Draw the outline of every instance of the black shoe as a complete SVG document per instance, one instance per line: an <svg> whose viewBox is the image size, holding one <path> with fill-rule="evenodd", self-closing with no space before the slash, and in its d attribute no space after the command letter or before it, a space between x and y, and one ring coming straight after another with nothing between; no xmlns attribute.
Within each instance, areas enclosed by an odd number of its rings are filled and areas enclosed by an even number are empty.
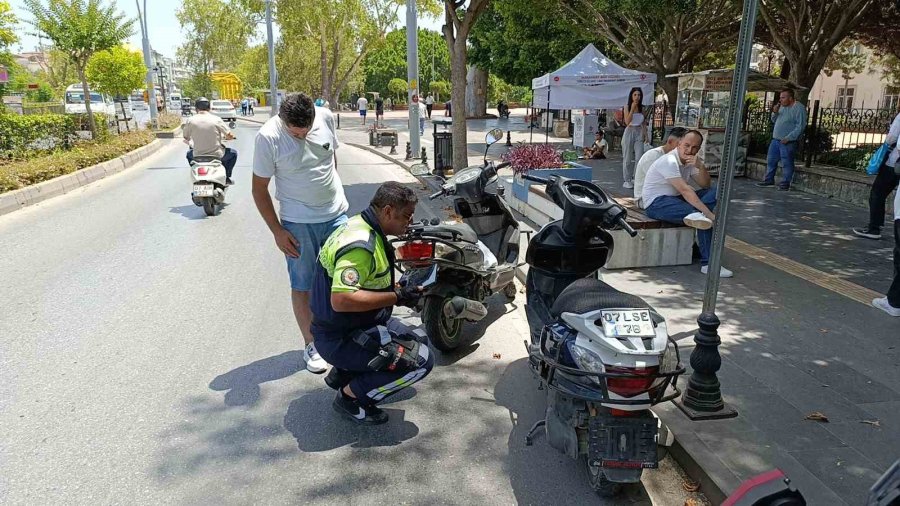
<svg viewBox="0 0 900 506"><path fill-rule="evenodd" d="M376 425L388 422L388 414L375 406L362 407L356 399L349 398L339 391L336 396L333 402L333 407L335 411L352 421L358 424L367 425Z"/></svg>
<svg viewBox="0 0 900 506"><path fill-rule="evenodd" d="M779 191L790 191L790 186L788 185L779 185L777 189Z"/></svg>
<svg viewBox="0 0 900 506"><path fill-rule="evenodd" d="M855 228L851 231L857 236L869 239L876 240L880 240L882 237L880 230L876 229L873 229L869 227L863 228Z"/></svg>
<svg viewBox="0 0 900 506"><path fill-rule="evenodd" d="M334 367L333 366L324 379L324 380L329 387L335 390L339 390L348 385L355 375L352 372Z"/></svg>
<svg viewBox="0 0 900 506"><path fill-rule="evenodd" d="M756 183L757 188L758 187L770 187L775 185L774 182L770 181L763 181Z"/></svg>
<svg viewBox="0 0 900 506"><path fill-rule="evenodd" d="M226 185L230 186L235 184L233 180L230 178L226 178Z"/></svg>

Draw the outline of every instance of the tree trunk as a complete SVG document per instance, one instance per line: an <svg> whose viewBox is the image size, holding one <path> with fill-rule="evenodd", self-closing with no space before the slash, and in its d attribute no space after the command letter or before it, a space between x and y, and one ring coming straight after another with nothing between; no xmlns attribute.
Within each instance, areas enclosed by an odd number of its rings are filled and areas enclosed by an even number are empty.
<svg viewBox="0 0 900 506"><path fill-rule="evenodd" d="M466 72L467 56L466 37L461 37L457 33L457 38L454 42L451 54L451 78L452 82L451 99L451 112L453 120L452 127L453 157L453 166L457 171L468 165L467 142L466 113Z"/></svg>
<svg viewBox="0 0 900 506"><path fill-rule="evenodd" d="M86 114L88 118L88 122L91 133L91 139L97 139L97 128L94 117L92 112L89 87L85 76L84 65L77 65L77 71L81 82L85 100Z"/></svg>
<svg viewBox="0 0 900 506"><path fill-rule="evenodd" d="M674 119L676 111L677 101L677 94L678 82L677 78L669 78L663 77L658 82L658 86L663 89L666 95L668 104L669 112Z"/></svg>
<svg viewBox="0 0 900 506"><path fill-rule="evenodd" d="M468 112L467 117L472 118L482 118L486 116L487 102L488 73L474 66L470 66L467 73L467 79L466 108Z"/></svg>

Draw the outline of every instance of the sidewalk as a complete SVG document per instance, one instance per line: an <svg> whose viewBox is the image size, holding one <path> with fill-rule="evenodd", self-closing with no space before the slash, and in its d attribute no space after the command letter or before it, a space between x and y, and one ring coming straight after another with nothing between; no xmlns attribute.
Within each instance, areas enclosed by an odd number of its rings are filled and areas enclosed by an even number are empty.
<svg viewBox="0 0 900 506"><path fill-rule="evenodd" d="M732 197L728 241L723 263L736 272L734 278L722 280L717 313L723 324L720 328L722 363L719 377L726 402L740 413L736 419L692 423L671 402L654 409L676 435L677 445L673 452L685 468L701 479L702 490L716 504L746 479L776 467L783 469L812 505L858 505L864 502L868 489L900 455L900 323L868 305L870 299L885 291L890 282L892 236L878 242L855 238L849 229L866 221L867 210L813 195L754 187L750 180L736 179ZM670 333L680 346L682 360L688 368L705 282L696 265L602 272L604 280L617 288L641 296L667 318ZM404 112L389 113L385 123L401 132L397 155L388 155L388 148L368 148L368 136L356 117L342 112L340 136L345 143L359 144L403 165L406 138ZM495 126L512 131L512 142L529 139L520 114L506 120L472 120L468 121L470 163L481 162L484 132ZM618 152L611 159L588 162L594 169L592 178L613 194L625 195ZM428 124L423 142L432 160L431 128ZM502 142L489 151L496 158L507 149ZM827 416L828 422L806 419L814 411ZM535 131L535 142L543 141L543 133ZM551 142L569 143L569 139L550 138ZM683 390L691 371L679 383Z"/></svg>

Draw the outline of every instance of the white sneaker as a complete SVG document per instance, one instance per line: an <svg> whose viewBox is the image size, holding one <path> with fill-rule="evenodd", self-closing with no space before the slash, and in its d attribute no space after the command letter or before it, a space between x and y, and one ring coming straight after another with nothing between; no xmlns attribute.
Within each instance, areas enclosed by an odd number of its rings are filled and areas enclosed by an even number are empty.
<svg viewBox="0 0 900 506"><path fill-rule="evenodd" d="M695 228L701 230L707 230L711 228L713 224L712 220L704 216L702 212L694 212L684 217L683 221L687 226Z"/></svg>
<svg viewBox="0 0 900 506"><path fill-rule="evenodd" d="M882 310L891 316L896 317L900 317L900 308L891 306L886 297L882 298L877 298L872 301L872 305L877 308Z"/></svg>
<svg viewBox="0 0 900 506"><path fill-rule="evenodd" d="M729 278L733 277L733 272L723 267L720 267L720 278ZM702 266L701 269L701 273L705 275L708 273L708 265L706 266Z"/></svg>
<svg viewBox="0 0 900 506"><path fill-rule="evenodd" d="M306 369L311 372L317 374L323 373L328 369L328 364L319 354L316 349L314 344L310 344L304 349L303 358L306 364Z"/></svg>
<svg viewBox="0 0 900 506"><path fill-rule="evenodd" d="M630 189L634 188L634 186L633 182L629 181L626 181L623 183L623 187L626 188Z"/></svg>

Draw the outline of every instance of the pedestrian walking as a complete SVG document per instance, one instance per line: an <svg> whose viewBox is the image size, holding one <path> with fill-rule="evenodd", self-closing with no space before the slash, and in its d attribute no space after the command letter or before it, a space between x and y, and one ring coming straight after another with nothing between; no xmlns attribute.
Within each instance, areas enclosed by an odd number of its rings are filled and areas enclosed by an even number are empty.
<svg viewBox="0 0 900 506"><path fill-rule="evenodd" d="M799 139L804 132L807 124L807 113L805 105L796 101L795 92L788 88L781 91L779 101L773 105L771 119L774 124L773 137L769 146L767 158L767 171L763 181L756 185L762 187L770 187L775 186L774 178L780 160L783 173L783 180L778 186L779 190L786 191L790 189L795 168L794 160L798 147Z"/></svg>
<svg viewBox="0 0 900 506"><path fill-rule="evenodd" d="M326 108L314 106L312 99L303 93L293 93L286 96L280 106L278 113L261 126L255 140L252 193L257 209L274 237L276 245L285 256L290 282L293 311L305 346L303 355L307 370L316 373L324 373L328 366L318 353L310 330L311 316L309 293L312 287L316 261L320 248L329 235L347 220L346 212L349 207L336 166L336 150L339 146L332 113ZM277 215L267 186L273 178L275 182L275 198L281 203Z"/></svg>
<svg viewBox="0 0 900 506"><path fill-rule="evenodd" d="M431 93L429 93L425 99L425 103L427 111L427 116L430 121L432 114L434 102L434 99Z"/></svg>
<svg viewBox="0 0 900 506"><path fill-rule="evenodd" d="M644 144L648 142L647 119L642 112L643 94L641 88L635 87L630 90L626 105L623 111L626 127L622 139L623 165L623 188L634 188L635 163L641 158L644 152Z"/></svg>
<svg viewBox="0 0 900 506"><path fill-rule="evenodd" d="M248 99L245 97L241 102L241 115L243 116L247 116L248 112Z"/></svg>
<svg viewBox="0 0 900 506"><path fill-rule="evenodd" d="M364 96L360 96L357 102L357 107L359 111L359 114L362 119L362 124L365 125L366 123L366 117L367 113L368 101Z"/></svg>
<svg viewBox="0 0 900 506"><path fill-rule="evenodd" d="M388 106L389 110L393 111L394 109L394 103L393 99L389 96L386 100L386 105Z"/></svg>
<svg viewBox="0 0 900 506"><path fill-rule="evenodd" d="M445 116L448 117L452 117L451 104L451 100L449 100L444 104L445 108Z"/></svg>
<svg viewBox="0 0 900 506"><path fill-rule="evenodd" d="M384 105L384 100L379 96L375 97L376 115L376 126L382 123L383 127Z"/></svg>
<svg viewBox="0 0 900 506"><path fill-rule="evenodd" d="M423 101L419 99L419 95L412 95L413 107L418 107L419 125L420 135L424 135L425 122L427 115L427 108Z"/></svg>
<svg viewBox="0 0 900 506"><path fill-rule="evenodd" d="M895 317L900 317L900 192L896 192L894 200L894 237L893 264L894 276L893 281L888 290L886 297L874 299L872 302L873 306L884 311L888 314ZM900 175L900 171L894 173ZM895 166L894 170L898 170Z"/></svg>
<svg viewBox="0 0 900 506"><path fill-rule="evenodd" d="M254 116L254 109L256 101L256 99L252 97L248 97L248 112L250 116Z"/></svg>
<svg viewBox="0 0 900 506"><path fill-rule="evenodd" d="M896 171L900 157L900 149L897 145L900 134L900 114L897 114L892 122L884 142L892 148L879 169L870 191L869 200L869 221L866 227L853 229L853 233L860 237L876 240L881 239L881 229L884 224L887 197L897 188L900 181L900 176ZM893 209L897 214L897 206Z"/></svg>

